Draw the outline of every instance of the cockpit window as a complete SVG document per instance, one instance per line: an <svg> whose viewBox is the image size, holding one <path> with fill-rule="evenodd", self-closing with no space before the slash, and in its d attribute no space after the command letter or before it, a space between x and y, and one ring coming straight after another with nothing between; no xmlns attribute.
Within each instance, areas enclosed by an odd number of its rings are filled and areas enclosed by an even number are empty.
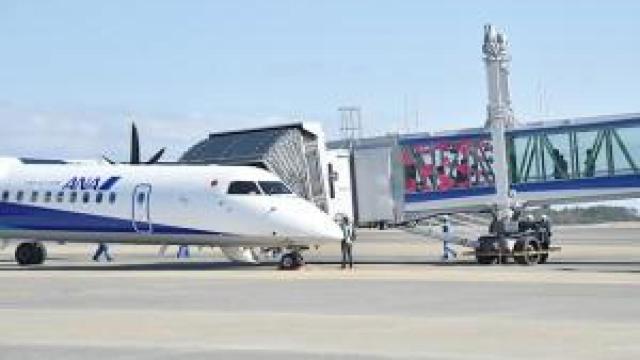
<svg viewBox="0 0 640 360"><path fill-rule="evenodd" d="M253 195L262 194L255 182L251 181L235 181L231 182L228 188L228 194L238 194Z"/></svg>
<svg viewBox="0 0 640 360"><path fill-rule="evenodd" d="M279 181L258 181L259 184L264 193L270 195L291 194L291 192L285 184Z"/></svg>

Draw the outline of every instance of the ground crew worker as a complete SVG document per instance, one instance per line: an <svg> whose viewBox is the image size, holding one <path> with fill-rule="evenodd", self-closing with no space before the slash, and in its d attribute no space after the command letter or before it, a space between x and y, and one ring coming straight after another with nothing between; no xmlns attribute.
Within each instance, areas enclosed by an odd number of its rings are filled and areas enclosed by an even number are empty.
<svg viewBox="0 0 640 360"><path fill-rule="evenodd" d="M451 246L451 242L453 239L452 230L448 215L445 215L443 219L442 231L443 233L443 255L442 260L446 261L457 258L457 253L453 250Z"/></svg>
<svg viewBox="0 0 640 360"><path fill-rule="evenodd" d="M587 149L586 152L586 158L584 162L584 177L593 177L595 176L596 160L593 153L593 149Z"/></svg>
<svg viewBox="0 0 640 360"><path fill-rule="evenodd" d="M547 215L542 215L541 218L541 225L546 229L544 230L546 233L546 237L548 240L551 236L551 226L550 221Z"/></svg>
<svg viewBox="0 0 640 360"><path fill-rule="evenodd" d="M179 245L178 251L177 254L177 258L189 258L190 256L189 246L187 245Z"/></svg>
<svg viewBox="0 0 640 360"><path fill-rule="evenodd" d="M525 219L519 222L518 223L518 231L520 232L524 232L530 230L535 230L536 228L536 222L534 221L534 217L532 214L528 214L525 218Z"/></svg>
<svg viewBox="0 0 640 360"><path fill-rule="evenodd" d="M349 268L353 268L353 259L352 255L353 239L353 230L350 224L348 217L344 216L341 221L340 224L343 234L343 238L341 242L342 260L342 269L346 268L347 261L349 265Z"/></svg>
<svg viewBox="0 0 640 360"><path fill-rule="evenodd" d="M99 261L101 256L104 255L107 261L111 262L113 259L109 253L108 245L106 243L100 242L96 251L93 257L94 262L95 261Z"/></svg>

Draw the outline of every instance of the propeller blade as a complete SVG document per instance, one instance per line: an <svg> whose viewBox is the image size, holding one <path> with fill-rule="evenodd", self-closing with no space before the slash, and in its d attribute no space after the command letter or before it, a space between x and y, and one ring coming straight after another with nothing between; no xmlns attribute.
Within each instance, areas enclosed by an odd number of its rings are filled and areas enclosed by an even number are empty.
<svg viewBox="0 0 640 360"><path fill-rule="evenodd" d="M161 149L152 156L152 157L145 163L149 165L157 163L164 153L166 149L164 147Z"/></svg>
<svg viewBox="0 0 640 360"><path fill-rule="evenodd" d="M138 131L135 125L135 123L132 123L131 142L130 164L140 164L140 145L139 140Z"/></svg>
<svg viewBox="0 0 640 360"><path fill-rule="evenodd" d="M113 160L105 156L102 156L102 158L108 163L112 165L117 163Z"/></svg>

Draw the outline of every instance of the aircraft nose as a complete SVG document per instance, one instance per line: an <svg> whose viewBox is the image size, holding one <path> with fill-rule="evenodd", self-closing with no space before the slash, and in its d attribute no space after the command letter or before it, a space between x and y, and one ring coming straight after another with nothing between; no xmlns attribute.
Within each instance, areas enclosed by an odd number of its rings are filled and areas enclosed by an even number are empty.
<svg viewBox="0 0 640 360"><path fill-rule="evenodd" d="M325 212L318 211L318 216L315 216L313 220L309 221L308 228L315 236L329 240L341 241L343 235L342 231L335 221L333 221L330 216L324 213Z"/></svg>
<svg viewBox="0 0 640 360"><path fill-rule="evenodd" d="M281 219L287 223L288 227L294 234L290 235L312 238L327 241L340 241L342 238L342 232L339 226L332 220L330 216L319 209L314 205L303 199L296 199L296 204L287 209L287 214L281 213Z"/></svg>

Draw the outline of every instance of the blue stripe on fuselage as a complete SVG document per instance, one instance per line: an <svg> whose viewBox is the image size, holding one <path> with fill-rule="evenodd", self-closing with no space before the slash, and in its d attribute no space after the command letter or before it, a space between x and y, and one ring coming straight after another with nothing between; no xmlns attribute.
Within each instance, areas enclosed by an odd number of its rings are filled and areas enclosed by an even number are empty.
<svg viewBox="0 0 640 360"><path fill-rule="evenodd" d="M51 209L29 205L5 202L0 204L0 229L31 230L68 231L74 232L135 233L130 219L125 219L63 210ZM209 234L216 235L222 233L153 223L152 227L155 234Z"/></svg>

